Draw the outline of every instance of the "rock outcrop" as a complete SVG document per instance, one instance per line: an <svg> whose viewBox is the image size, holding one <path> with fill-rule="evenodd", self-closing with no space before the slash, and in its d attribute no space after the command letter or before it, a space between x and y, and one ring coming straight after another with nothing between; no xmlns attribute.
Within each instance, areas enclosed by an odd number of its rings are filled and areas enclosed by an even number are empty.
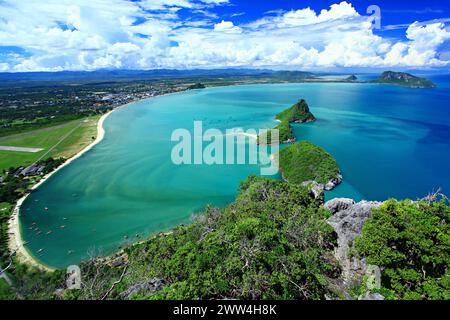
<svg viewBox="0 0 450 320"><path fill-rule="evenodd" d="M306 181L301 184L302 186L307 187L311 190L311 192L315 199L319 199L324 197L324 191L329 191L333 190L336 186L342 183L343 178L341 174L338 174L338 175L327 183L325 184L321 184L315 181Z"/></svg>
<svg viewBox="0 0 450 320"><path fill-rule="evenodd" d="M330 191L334 189L337 186L342 183L343 179L343 176L339 173L337 176L324 185L324 190L326 191Z"/></svg>
<svg viewBox="0 0 450 320"><path fill-rule="evenodd" d="M332 214L334 214L340 211L346 210L355 204L355 202L353 199L343 198L336 198L325 203L324 207L329 210Z"/></svg>
<svg viewBox="0 0 450 320"><path fill-rule="evenodd" d="M345 291L352 287L361 285L363 277L366 276L371 281L366 285L370 290L379 286L380 272L378 266L368 266L365 260L351 254L351 252L355 238L361 234L364 224L372 215L372 209L377 208L383 203L375 202L363 201L356 203L351 199L334 199L325 203L324 207L330 210L334 215L328 219L328 223L334 228L338 238L338 245L335 251L335 256L342 268L342 279L343 285L341 289ZM371 298L381 298L365 294L362 298L366 299Z"/></svg>
<svg viewBox="0 0 450 320"><path fill-rule="evenodd" d="M142 291L151 292L160 291L166 284L163 278L153 278L148 281L137 283L128 288L128 289L120 294L121 298L125 300L129 299L129 297L133 295Z"/></svg>
<svg viewBox="0 0 450 320"><path fill-rule="evenodd" d="M358 300L365 300L380 301L385 300L385 297L380 294L376 293L372 293L368 292L367 293L361 296Z"/></svg>

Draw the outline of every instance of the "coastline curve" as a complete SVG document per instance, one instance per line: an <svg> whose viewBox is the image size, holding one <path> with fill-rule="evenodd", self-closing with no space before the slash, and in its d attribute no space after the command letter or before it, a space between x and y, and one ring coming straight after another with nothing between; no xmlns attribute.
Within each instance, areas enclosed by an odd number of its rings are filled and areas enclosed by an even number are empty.
<svg viewBox="0 0 450 320"><path fill-rule="evenodd" d="M8 246L10 253L14 253L19 262L30 265L39 269L39 270L51 272L55 271L56 269L42 263L36 258L26 249L25 244L22 238L20 224L20 210L22 205L31 193L48 180L52 176L63 168L67 166L90 150L104 139L105 134L105 130L103 126L105 120L111 113L120 108L120 107L110 111L106 114L102 115L97 124L97 136L95 140L75 155L67 160L56 169L45 176L36 184L31 187L30 191L17 201L8 223L8 238L9 236Z"/></svg>

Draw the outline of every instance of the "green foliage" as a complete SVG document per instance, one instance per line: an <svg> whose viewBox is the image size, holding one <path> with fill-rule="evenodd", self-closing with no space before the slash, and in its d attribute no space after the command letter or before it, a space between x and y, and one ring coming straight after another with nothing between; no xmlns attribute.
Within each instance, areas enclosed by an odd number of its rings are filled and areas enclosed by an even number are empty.
<svg viewBox="0 0 450 320"><path fill-rule="evenodd" d="M22 299L33 300L47 300L56 298L55 293L58 288L63 288L65 284L65 271L60 270L53 272L47 272L41 271L33 267L19 263L15 261L12 268L8 270L8 274L14 285L14 293Z"/></svg>
<svg viewBox="0 0 450 320"><path fill-rule="evenodd" d="M177 228L171 234L157 237L146 242L127 249L132 276L124 279L130 285L156 277L164 278L168 284L164 289L158 292L141 292L133 298L143 299L201 299L220 298L253 299L323 299L328 290L329 279L339 274L331 253L334 242L332 229L325 221L325 212L310 196L308 190L296 185L262 178L251 177L241 185L241 193L233 204L222 210L210 207L190 225Z"/></svg>
<svg viewBox="0 0 450 320"><path fill-rule="evenodd" d="M3 300L13 300L17 297L16 296L13 291L4 279L0 278L0 301Z"/></svg>
<svg viewBox="0 0 450 320"><path fill-rule="evenodd" d="M28 189L29 184L26 178L20 177L16 177L10 173L7 175L2 183L0 183L0 202L6 202L12 204L22 196Z"/></svg>
<svg viewBox="0 0 450 320"><path fill-rule="evenodd" d="M279 138L279 142L282 143L288 143L293 141L296 139L292 128L290 124L286 122L282 122L277 126L273 129L268 130L266 134L262 134L258 136L258 144L267 145L265 144L270 145L272 141L272 136L273 130L278 130Z"/></svg>
<svg viewBox="0 0 450 320"><path fill-rule="evenodd" d="M199 89L203 89L207 87L203 84L201 83L197 83L193 85L191 85L187 88L190 90Z"/></svg>
<svg viewBox="0 0 450 320"><path fill-rule="evenodd" d="M278 114L275 118L281 122L281 123L273 129L268 130L266 134L258 135L258 144L271 144L271 138L273 130L279 130L279 142L284 144L292 142L296 139L292 128L290 124L294 122L299 123L310 122L316 120L312 113L310 112L309 107L305 100L303 99L291 107Z"/></svg>
<svg viewBox="0 0 450 320"><path fill-rule="evenodd" d="M54 159L52 158L47 158L49 159L39 161L37 164L40 165L44 165L45 167L43 173L45 175L53 171L65 162L65 159L63 158Z"/></svg>
<svg viewBox="0 0 450 320"><path fill-rule="evenodd" d="M285 110L277 115L276 118L282 122L292 123L293 122L299 122L301 123L310 121L314 121L316 120L314 116L310 111L309 107L307 103L304 99L302 99L291 107L289 109Z"/></svg>
<svg viewBox="0 0 450 320"><path fill-rule="evenodd" d="M443 202L419 202L388 200L381 208L373 210L373 217L364 224L362 235L355 241L357 253L366 257L368 263L380 266L382 270L382 281L383 291L392 298L401 299L450 299L450 276L449 272L450 256L450 230L449 226L450 208Z"/></svg>
<svg viewBox="0 0 450 320"><path fill-rule="evenodd" d="M279 165L285 179L292 183L300 184L307 181L315 181L324 184L337 177L340 172L338 165L333 157L323 149L307 141L301 141L287 147L280 151L280 161Z"/></svg>
<svg viewBox="0 0 450 320"><path fill-rule="evenodd" d="M0 204L0 208L5 209L0 211L0 266L5 266L7 263L9 255L8 240L9 235L8 234L8 223L12 210L12 206L8 203L3 203L5 204Z"/></svg>

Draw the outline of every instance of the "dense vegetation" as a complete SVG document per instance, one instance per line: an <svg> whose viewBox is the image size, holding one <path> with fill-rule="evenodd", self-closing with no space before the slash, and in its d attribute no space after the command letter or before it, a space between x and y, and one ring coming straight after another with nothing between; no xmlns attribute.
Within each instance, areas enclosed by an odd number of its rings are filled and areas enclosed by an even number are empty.
<svg viewBox="0 0 450 320"><path fill-rule="evenodd" d="M295 141L295 137L294 132L290 124L286 122L282 122L273 129L270 129L263 133L258 136L258 144L265 145L270 145L272 142L272 134L274 130L278 130L278 139L279 143L283 143L284 144L289 143Z"/></svg>
<svg viewBox="0 0 450 320"><path fill-rule="evenodd" d="M279 163L280 169L285 179L292 183L300 184L307 181L315 181L320 184L325 184L336 178L341 173L335 159L323 149L307 141L302 141L286 147L280 151Z"/></svg>
<svg viewBox="0 0 450 320"><path fill-rule="evenodd" d="M280 124L273 129L268 130L267 132L258 136L258 144L271 144L271 139L273 130L279 130L279 142L284 144L292 142L296 140L293 130L290 123L298 123L311 122L317 120L314 116L310 111L308 105L304 99L302 99L291 107L278 114L275 118L280 121Z"/></svg>
<svg viewBox="0 0 450 320"><path fill-rule="evenodd" d="M64 287L65 283L65 271L61 270L53 272L44 272L20 263L15 263L14 268L8 270L8 276L14 285L13 288L9 287L5 284L4 286L0 286L0 300L5 299L16 299L39 300L45 299L48 300L57 298L57 290Z"/></svg>
<svg viewBox="0 0 450 320"><path fill-rule="evenodd" d="M0 267L5 267L6 263L9 256L8 239L8 223L11 213L12 209L12 205L5 203L0 203L0 259Z"/></svg>
<svg viewBox="0 0 450 320"><path fill-rule="evenodd" d="M285 110L277 115L276 118L282 122L293 123L301 123L315 121L316 119L310 111L309 107L307 103L303 98L301 100L288 109Z"/></svg>
<svg viewBox="0 0 450 320"><path fill-rule="evenodd" d="M189 90L202 89L206 88L206 86L204 84L200 83L195 83L197 84L190 85L188 88Z"/></svg>
<svg viewBox="0 0 450 320"><path fill-rule="evenodd" d="M365 223L362 234L356 241L356 249L359 254L366 257L368 263L380 266L382 270L382 294L391 299L412 299L416 300L425 299L450 299L450 208L444 201L436 202L421 201L417 202L389 200L378 209L373 210L373 217Z"/></svg>

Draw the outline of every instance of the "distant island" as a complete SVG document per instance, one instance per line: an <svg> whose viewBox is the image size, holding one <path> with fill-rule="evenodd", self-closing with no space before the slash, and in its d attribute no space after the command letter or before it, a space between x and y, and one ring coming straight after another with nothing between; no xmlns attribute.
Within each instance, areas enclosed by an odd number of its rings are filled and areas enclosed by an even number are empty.
<svg viewBox="0 0 450 320"><path fill-rule="evenodd" d="M301 123L314 122L316 119L314 115L310 111L309 107L307 103L303 98L301 100L289 108L280 113L276 115L276 119L281 123L273 129L268 130L267 134L264 134L258 137L258 143L263 144L270 143L272 130L279 130L279 141L284 144L294 142L296 139L292 128L290 124L293 123Z"/></svg>
<svg viewBox="0 0 450 320"><path fill-rule="evenodd" d="M350 76L345 79L348 81L357 81L358 80L357 76L353 75Z"/></svg>
<svg viewBox="0 0 450 320"><path fill-rule="evenodd" d="M372 82L375 83L392 84L412 88L434 88L437 86L433 82L427 79L418 77L407 73L400 72L386 71L376 80Z"/></svg>

